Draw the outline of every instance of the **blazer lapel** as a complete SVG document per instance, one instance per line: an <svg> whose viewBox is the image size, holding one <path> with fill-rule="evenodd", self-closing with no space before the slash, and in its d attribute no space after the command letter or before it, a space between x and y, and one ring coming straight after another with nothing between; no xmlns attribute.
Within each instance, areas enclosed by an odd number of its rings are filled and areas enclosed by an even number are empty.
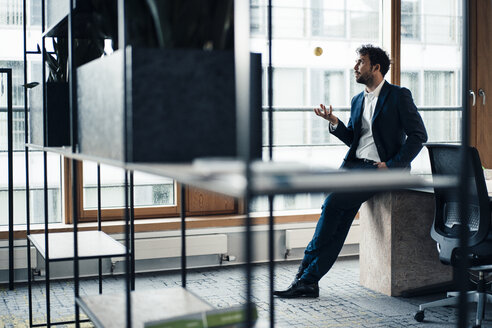
<svg viewBox="0 0 492 328"><path fill-rule="evenodd" d="M354 111L355 117L353 118L353 122L355 128L356 126L358 127L354 130L356 131L360 130L361 120L362 116L363 104L364 96L363 92L358 95L354 105L355 107L355 113Z"/></svg>
<svg viewBox="0 0 492 328"><path fill-rule="evenodd" d="M375 109L372 120L373 123L374 121L382 109L385 101L390 90L389 82L385 81L381 89Z"/></svg>

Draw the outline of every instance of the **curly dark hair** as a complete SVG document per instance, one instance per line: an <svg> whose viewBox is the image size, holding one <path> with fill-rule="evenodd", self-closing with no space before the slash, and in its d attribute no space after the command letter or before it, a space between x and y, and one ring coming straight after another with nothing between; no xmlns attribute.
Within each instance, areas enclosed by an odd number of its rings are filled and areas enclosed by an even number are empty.
<svg viewBox="0 0 492 328"><path fill-rule="evenodd" d="M380 66L380 70L383 76L383 78L388 71L390 66L390 60L389 56L382 48L374 46L371 44L367 44L359 47L356 51L358 54L363 56L368 55L372 66L379 64Z"/></svg>

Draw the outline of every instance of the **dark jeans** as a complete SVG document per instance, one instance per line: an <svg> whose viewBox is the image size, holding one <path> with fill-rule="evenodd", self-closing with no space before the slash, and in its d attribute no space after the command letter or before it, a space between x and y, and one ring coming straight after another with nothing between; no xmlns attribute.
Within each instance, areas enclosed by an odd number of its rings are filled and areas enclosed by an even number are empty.
<svg viewBox="0 0 492 328"><path fill-rule="evenodd" d="M322 211L319 219L312 239L306 248L304 257L302 261L302 266L306 268L301 278L310 283L317 282L330 270L342 248L354 218L362 203L371 197L377 192L358 192L354 193L330 193L322 206ZM371 163L367 163L361 160L345 162L342 167L346 169L378 169Z"/></svg>

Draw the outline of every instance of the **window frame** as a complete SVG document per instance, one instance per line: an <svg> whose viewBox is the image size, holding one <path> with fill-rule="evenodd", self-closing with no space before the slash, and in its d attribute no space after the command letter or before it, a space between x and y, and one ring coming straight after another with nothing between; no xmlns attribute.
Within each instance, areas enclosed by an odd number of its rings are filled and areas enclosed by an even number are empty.
<svg viewBox="0 0 492 328"><path fill-rule="evenodd" d="M185 197L187 198L185 210L187 215L201 216L202 215L226 215L238 214L239 204L237 200L233 198L199 190L195 188L187 188ZM174 182L175 204L166 206L138 207L134 209L134 219L141 219L174 218L179 216L181 207L181 184ZM77 188L77 217L80 222L93 222L97 220L98 216L98 209L83 209L83 164L79 161L75 161L76 165L76 176L75 181ZM64 174L63 192L65 215L65 223L69 224L73 223L72 212L73 214L72 201L71 160L65 157L63 166ZM124 218L124 207L119 208L101 208L101 221L116 221ZM224 207L215 206L218 200Z"/></svg>

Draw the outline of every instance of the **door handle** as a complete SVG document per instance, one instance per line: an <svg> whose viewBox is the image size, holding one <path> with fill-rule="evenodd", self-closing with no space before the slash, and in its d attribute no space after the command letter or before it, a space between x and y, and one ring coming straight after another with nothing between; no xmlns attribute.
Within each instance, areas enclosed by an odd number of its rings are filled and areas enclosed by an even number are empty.
<svg viewBox="0 0 492 328"><path fill-rule="evenodd" d="M476 95L474 91L473 90L469 90L469 94L471 95L473 100L472 101L472 106L475 106L476 102Z"/></svg>
<svg viewBox="0 0 492 328"><path fill-rule="evenodd" d="M486 103L486 96L485 92L481 87L478 92L479 96L483 97L482 104L485 105Z"/></svg>

